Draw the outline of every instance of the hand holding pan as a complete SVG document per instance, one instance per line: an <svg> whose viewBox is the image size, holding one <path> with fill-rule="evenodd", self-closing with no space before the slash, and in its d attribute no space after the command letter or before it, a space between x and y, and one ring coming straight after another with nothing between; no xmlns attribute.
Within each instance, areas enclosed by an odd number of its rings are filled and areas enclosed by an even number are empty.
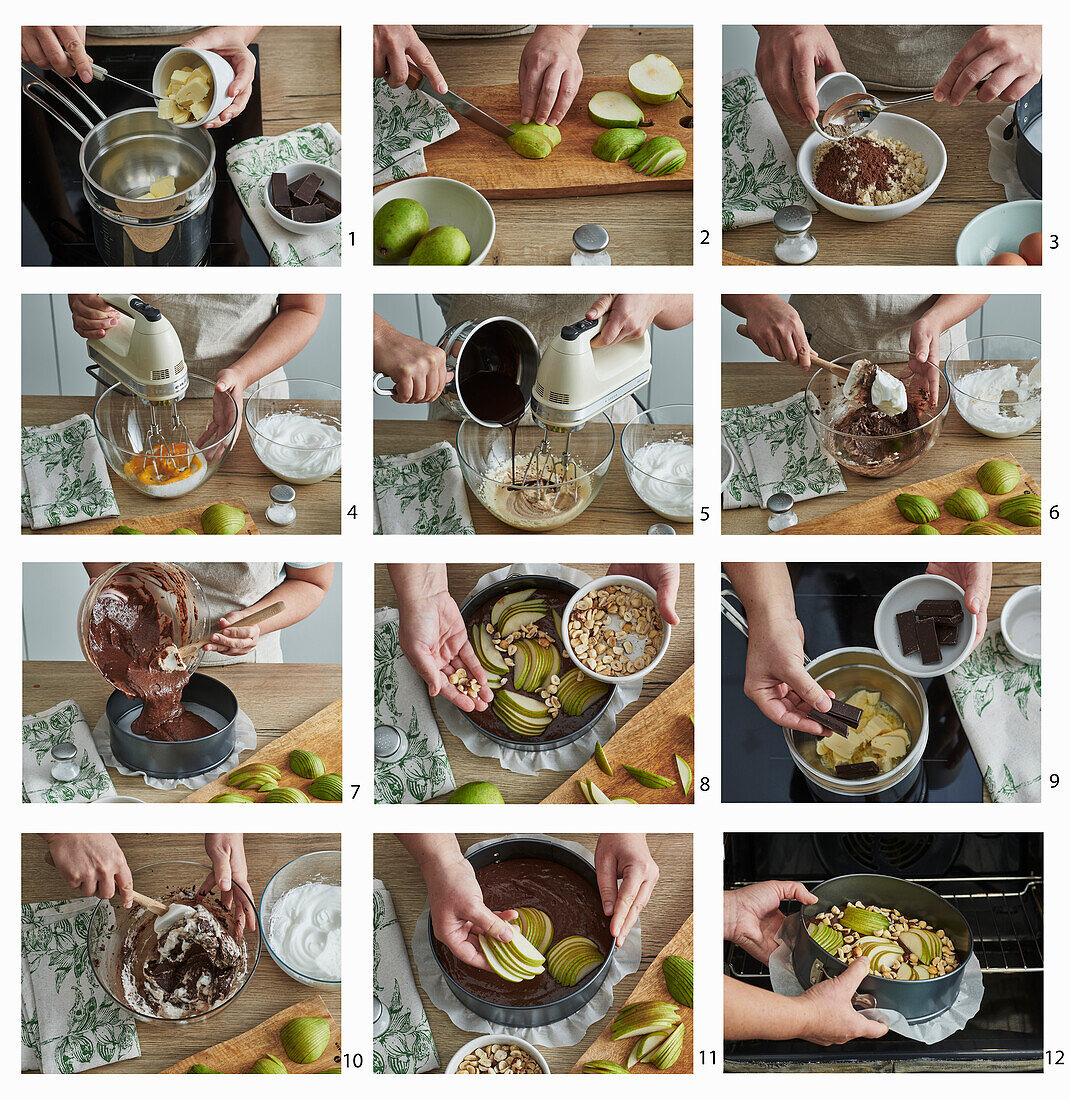
<svg viewBox="0 0 1070 1100"><path fill-rule="evenodd" d="M877 1008L876 998L874 994L856 992L852 997L852 1006L859 1011ZM785 917L800 914L803 907L802 903L798 899L790 898L781 901L779 907L780 911ZM830 978L819 961L814 967L821 973L821 980ZM800 917L799 935L808 935Z"/></svg>

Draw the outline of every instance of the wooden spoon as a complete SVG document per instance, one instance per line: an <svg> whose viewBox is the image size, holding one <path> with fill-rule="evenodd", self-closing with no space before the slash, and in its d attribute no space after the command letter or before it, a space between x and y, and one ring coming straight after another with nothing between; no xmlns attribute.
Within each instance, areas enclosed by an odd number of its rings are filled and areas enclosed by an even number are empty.
<svg viewBox="0 0 1070 1100"><path fill-rule="evenodd" d="M831 362L811 353L810 362L812 366L816 366L827 370L838 377L844 379L848 376L850 368L844 365ZM742 336L749 339L751 338L746 324L741 324L737 326L737 333Z"/></svg>
<svg viewBox="0 0 1070 1100"><path fill-rule="evenodd" d="M164 647L156 657L158 667L167 671L176 671L185 669L189 658L201 648L211 642L211 632L203 641L178 647L171 643ZM285 601L279 601L259 611L240 620L234 625L247 626L255 625L278 614L285 609Z"/></svg>
<svg viewBox="0 0 1070 1100"><path fill-rule="evenodd" d="M136 891L132 891L132 897L135 902L159 916L163 915L169 910L169 906L157 900L142 894ZM56 866L50 851L45 854L45 862L54 868Z"/></svg>

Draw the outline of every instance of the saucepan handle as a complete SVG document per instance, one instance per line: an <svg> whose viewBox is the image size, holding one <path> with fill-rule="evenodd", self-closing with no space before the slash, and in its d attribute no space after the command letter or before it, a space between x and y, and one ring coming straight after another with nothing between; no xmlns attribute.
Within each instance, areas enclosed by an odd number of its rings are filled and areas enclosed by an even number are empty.
<svg viewBox="0 0 1070 1100"><path fill-rule="evenodd" d="M384 396L393 396L394 392L393 386L390 389L380 388L379 381L389 377L382 373L376 373L373 378L373 390L376 394Z"/></svg>

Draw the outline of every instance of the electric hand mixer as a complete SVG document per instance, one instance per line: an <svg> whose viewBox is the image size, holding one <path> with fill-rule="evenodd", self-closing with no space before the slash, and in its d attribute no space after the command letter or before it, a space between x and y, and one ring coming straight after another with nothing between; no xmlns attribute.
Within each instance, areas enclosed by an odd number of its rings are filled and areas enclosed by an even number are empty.
<svg viewBox="0 0 1070 1100"><path fill-rule="evenodd" d="M141 462L145 469L151 466L157 478L162 480L177 470L188 470L193 459L192 443L187 429L178 414L178 403L187 392L189 377L180 341L172 325L160 311L137 297L103 295L103 300L120 312L119 324L108 331L105 337L87 339L88 354L108 377L102 378L93 365L85 370L103 385L110 386L117 382L147 406L149 419Z"/></svg>

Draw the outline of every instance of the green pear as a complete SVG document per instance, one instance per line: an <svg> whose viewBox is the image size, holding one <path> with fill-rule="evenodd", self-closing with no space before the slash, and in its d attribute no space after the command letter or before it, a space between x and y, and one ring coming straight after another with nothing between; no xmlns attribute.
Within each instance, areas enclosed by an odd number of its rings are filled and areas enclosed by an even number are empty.
<svg viewBox="0 0 1070 1100"><path fill-rule="evenodd" d="M608 162L617 162L631 157L646 140L645 134L636 127L615 127L604 131L593 144L592 151L599 159Z"/></svg>
<svg viewBox="0 0 1070 1100"><path fill-rule="evenodd" d="M439 226L427 233L416 245L409 258L409 264L417 266L462 266L467 264L471 257L471 247L462 230L452 226Z"/></svg>
<svg viewBox="0 0 1070 1100"><path fill-rule="evenodd" d="M514 152L527 159L542 159L549 155L560 139L559 131L557 141L547 131L552 128L539 126L535 124L512 124L509 128L515 132L506 141Z"/></svg>
<svg viewBox="0 0 1070 1100"><path fill-rule="evenodd" d="M630 89L637 99L648 104L664 104L673 101L683 86L684 81L675 64L665 56L652 53L632 65L629 69L628 77Z"/></svg>
<svg viewBox="0 0 1070 1100"><path fill-rule="evenodd" d="M595 94L588 103L588 115L595 124L605 128L635 127L644 121L643 111L628 95L614 91L602 91Z"/></svg>
<svg viewBox="0 0 1070 1100"><path fill-rule="evenodd" d="M417 244L430 230L430 220L427 210L417 201L409 198L396 198L385 203L375 215L373 225L373 246L376 259L389 262L403 259L411 254Z"/></svg>
<svg viewBox="0 0 1070 1100"><path fill-rule="evenodd" d="M556 148L560 144L562 137L560 130L556 125L532 123L513 123L508 127L516 133L526 131L539 133L546 137L550 140L552 147Z"/></svg>

